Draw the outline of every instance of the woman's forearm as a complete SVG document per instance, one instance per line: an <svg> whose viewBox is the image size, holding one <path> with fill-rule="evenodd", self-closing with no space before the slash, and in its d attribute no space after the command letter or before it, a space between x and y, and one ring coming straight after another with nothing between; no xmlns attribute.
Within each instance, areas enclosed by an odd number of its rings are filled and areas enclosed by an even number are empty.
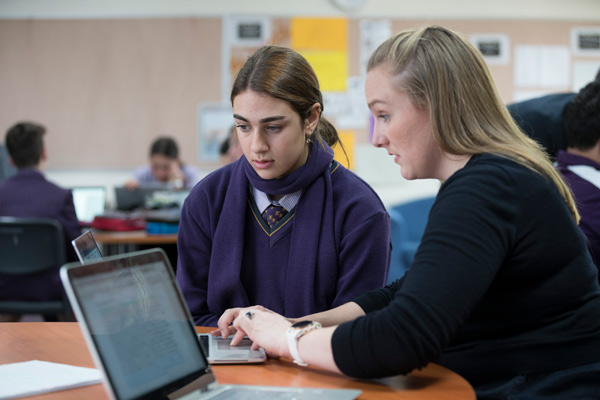
<svg viewBox="0 0 600 400"><path fill-rule="evenodd" d="M306 334L298 340L298 353L303 361L309 365L321 368L332 372L341 373L334 360L332 351L331 338L336 328L336 326L325 328L317 329Z"/></svg>
<svg viewBox="0 0 600 400"><path fill-rule="evenodd" d="M335 326L345 322L350 321L365 315L365 314L361 307L356 303L352 302L349 302L330 310L308 315L295 319L290 319L290 321L295 322L304 320L317 321L321 323L324 327Z"/></svg>

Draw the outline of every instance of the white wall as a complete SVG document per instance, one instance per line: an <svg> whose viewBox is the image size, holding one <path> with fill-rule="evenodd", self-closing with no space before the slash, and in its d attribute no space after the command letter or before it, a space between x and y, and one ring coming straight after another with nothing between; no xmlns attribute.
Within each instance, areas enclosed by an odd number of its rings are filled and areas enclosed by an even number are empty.
<svg viewBox="0 0 600 400"><path fill-rule="evenodd" d="M524 19L553 20L579 20L597 24L600 17L600 0L505 0L499 1L463 0L448 1L444 0L366 0L365 5L358 10L349 12L336 7L331 0L304 0L300 2L289 0L104 0L0 0L0 19L97 18L205 16L222 16L234 14L257 14L273 16L337 16L362 17L460 19ZM373 186L387 206L408 200L435 194L440 183L432 180L408 182L401 177L399 167L379 149L375 149L367 144L359 144L356 148L356 173ZM50 180L67 187L82 185L104 185L110 188L121 184L129 178L132 171L122 170L50 170L46 172Z"/></svg>
<svg viewBox="0 0 600 400"><path fill-rule="evenodd" d="M529 19L598 21L600 17L600 0L500 0L496 1L478 0L366 0L365 5L356 11L346 12L335 6L331 0L305 0L301 1L287 0L101 0L0 0L0 18L76 18L194 16L219 16L231 14L257 14L273 16L326 16L347 15L356 17L417 18L480 19Z"/></svg>

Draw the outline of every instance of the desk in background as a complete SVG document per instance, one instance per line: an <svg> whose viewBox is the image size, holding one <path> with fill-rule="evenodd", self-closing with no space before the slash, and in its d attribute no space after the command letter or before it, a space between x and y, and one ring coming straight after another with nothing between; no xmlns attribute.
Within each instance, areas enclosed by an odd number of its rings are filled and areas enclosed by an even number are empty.
<svg viewBox="0 0 600 400"><path fill-rule="evenodd" d="M398 376L375 380L354 380L332 373L309 367L300 367L288 360L270 360L264 364L252 365L220 365L212 367L219 384L246 384L299 387L346 388L360 389L363 393L358 399L405 399L434 400L457 399L464 400L475 399L474 391L467 381L454 372L435 364L431 364L406 376ZM28 361L33 359L86 367L95 367L87 348L78 324L65 322L55 323L40 322L38 323L0 323L0 364ZM90 386L45 394L28 398L38 400L92 400L108 398L103 386L98 384ZM200 332L209 332L212 328L196 328Z"/></svg>
<svg viewBox="0 0 600 400"><path fill-rule="evenodd" d="M104 245L150 245L173 244L177 244L177 234L149 234L143 230L138 231L121 232L99 231L94 231L94 236L97 243Z"/></svg>
<svg viewBox="0 0 600 400"><path fill-rule="evenodd" d="M174 271L176 270L177 262L177 234L149 234L144 230L121 232L113 231L93 231L94 237L101 249L103 256L107 256L125 253L155 247L161 247L166 253Z"/></svg>

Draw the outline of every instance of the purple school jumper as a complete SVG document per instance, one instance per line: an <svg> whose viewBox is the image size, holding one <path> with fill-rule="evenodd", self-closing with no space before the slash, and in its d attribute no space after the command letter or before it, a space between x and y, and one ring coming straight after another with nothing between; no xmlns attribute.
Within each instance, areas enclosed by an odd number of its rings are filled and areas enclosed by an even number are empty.
<svg viewBox="0 0 600 400"><path fill-rule="evenodd" d="M192 190L183 207L178 236L178 257L177 278L196 324L200 326L215 326L219 317L227 308L249 306L259 304L287 317L296 317L329 309L344 304L369 289L382 287L386 281L391 249L389 216L377 195L364 181L332 159L330 146L313 144L307 163L281 180L260 180L244 157L210 174ZM251 185L264 192L274 194L273 183L288 193L303 189L298 205L270 230L257 209L250 190Z"/></svg>
<svg viewBox="0 0 600 400"><path fill-rule="evenodd" d="M581 218L579 225L586 236L588 241L588 245L596 266L600 268L600 186L600 165L590 159L566 152L567 151L559 151L557 159L557 167L564 177L573 192L575 199ZM582 167L584 168L583 172L579 172Z"/></svg>

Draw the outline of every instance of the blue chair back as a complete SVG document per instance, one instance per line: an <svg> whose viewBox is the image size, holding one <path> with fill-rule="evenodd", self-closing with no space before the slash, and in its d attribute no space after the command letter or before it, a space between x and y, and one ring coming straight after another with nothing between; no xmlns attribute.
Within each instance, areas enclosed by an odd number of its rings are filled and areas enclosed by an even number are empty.
<svg viewBox="0 0 600 400"><path fill-rule="evenodd" d="M433 196L403 203L392 207L388 210L391 222L391 232L392 250L390 268L388 275L388 283L400 278L404 275L411 265L419 245L427 223L429 212L435 200L435 196Z"/></svg>

